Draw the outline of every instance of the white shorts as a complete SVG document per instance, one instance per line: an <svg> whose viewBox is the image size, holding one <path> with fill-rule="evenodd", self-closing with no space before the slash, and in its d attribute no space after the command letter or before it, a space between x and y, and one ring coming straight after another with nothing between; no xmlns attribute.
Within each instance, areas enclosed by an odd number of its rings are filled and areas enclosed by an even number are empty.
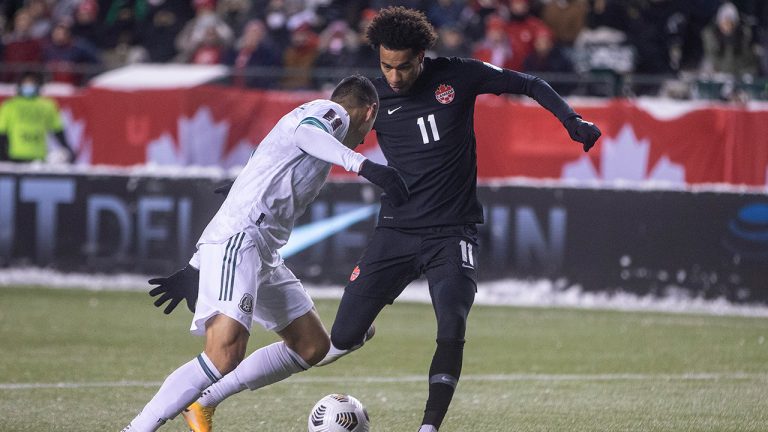
<svg viewBox="0 0 768 432"><path fill-rule="evenodd" d="M196 335L205 335L205 323L212 317L218 314L223 314L240 322L250 332L253 320L269 331L280 331L293 321L310 311L314 305L301 283L285 265L277 252L268 248L260 238L254 239L244 233L240 233L221 244L201 244L198 248L198 255L200 266L199 293L194 316L190 331Z"/></svg>

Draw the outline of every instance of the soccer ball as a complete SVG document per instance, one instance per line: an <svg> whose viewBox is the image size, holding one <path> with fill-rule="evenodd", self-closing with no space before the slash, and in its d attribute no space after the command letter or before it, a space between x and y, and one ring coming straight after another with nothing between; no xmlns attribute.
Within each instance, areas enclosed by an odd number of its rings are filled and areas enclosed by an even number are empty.
<svg viewBox="0 0 768 432"><path fill-rule="evenodd" d="M369 417L366 409L359 400L349 395L337 394L330 394L319 400L311 410L308 420L308 432L369 432Z"/></svg>

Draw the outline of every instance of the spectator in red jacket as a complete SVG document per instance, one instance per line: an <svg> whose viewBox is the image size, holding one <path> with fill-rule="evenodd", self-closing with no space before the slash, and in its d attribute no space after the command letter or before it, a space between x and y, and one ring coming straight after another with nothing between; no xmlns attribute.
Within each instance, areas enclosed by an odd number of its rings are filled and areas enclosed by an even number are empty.
<svg viewBox="0 0 768 432"><path fill-rule="evenodd" d="M490 63L503 68L511 69L513 65L513 56L514 54L507 35L506 28L507 24L500 16L492 15L487 18L485 36L475 48L472 54L473 58Z"/></svg>
<svg viewBox="0 0 768 432"><path fill-rule="evenodd" d="M517 70L521 70L526 57L534 50L534 38L537 33L548 30L548 28L544 22L531 14L529 0L509 0L510 20L507 26L507 33L513 53L510 65L510 69Z"/></svg>

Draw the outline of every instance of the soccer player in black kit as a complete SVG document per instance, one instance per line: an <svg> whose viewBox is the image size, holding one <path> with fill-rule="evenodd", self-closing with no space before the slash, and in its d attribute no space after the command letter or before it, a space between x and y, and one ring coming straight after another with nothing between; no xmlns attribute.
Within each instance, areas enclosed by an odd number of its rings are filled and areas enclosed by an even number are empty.
<svg viewBox="0 0 768 432"><path fill-rule="evenodd" d="M317 366L328 364L358 348L373 335L373 322L381 310L396 299L408 284L422 275L426 276L437 321L436 348L429 371L429 394L419 432L436 432L442 424L460 377L467 317L474 300L477 274L477 224L483 223L482 208L476 197L477 163L473 120L475 98L481 94L518 94L532 97L560 121L572 139L582 144L585 152L594 145L602 133L595 125L585 121L543 80L472 59L458 58L425 58L425 51L437 41L434 29L421 12L401 7L390 7L380 11L367 29L368 39L378 52L383 76L374 81L380 100L379 114L374 124L380 146L390 166L396 168L404 178L410 191L410 200L401 206L394 207L385 193L382 197L378 225L345 290L331 332L331 351ZM150 294L164 294L154 305L171 300L167 313L184 297L192 309L197 291L192 283L177 276L153 280L161 285Z"/></svg>
<svg viewBox="0 0 768 432"><path fill-rule="evenodd" d="M402 7L390 7L380 11L367 30L368 39L379 54L383 76L374 81L382 105L374 125L379 144L389 164L402 174L410 190L410 200L400 207L393 206L386 195L382 196L378 224L346 287L331 332L332 349L322 364L326 364L359 347L379 312L398 297L407 285L422 275L426 276L437 321L437 344L429 372L429 392L420 432L435 432L441 426L460 376L467 316L474 301L477 273L477 224L483 223L483 212L476 196L477 163L473 117L476 97L481 94L519 94L531 97L557 117L572 139L583 144L584 151L588 151L602 134L594 124L584 121L544 80L471 59L459 58L426 58L424 52L436 42L435 31L423 13Z"/></svg>

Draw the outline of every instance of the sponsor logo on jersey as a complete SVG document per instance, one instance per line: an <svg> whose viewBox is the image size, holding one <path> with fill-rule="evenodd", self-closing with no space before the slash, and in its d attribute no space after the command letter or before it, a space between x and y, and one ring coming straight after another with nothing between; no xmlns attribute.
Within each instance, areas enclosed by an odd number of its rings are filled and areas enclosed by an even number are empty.
<svg viewBox="0 0 768 432"><path fill-rule="evenodd" d="M358 277L360 273L360 269L359 266L356 266L353 270L350 276L349 280L351 281L355 281Z"/></svg>
<svg viewBox="0 0 768 432"><path fill-rule="evenodd" d="M252 313L253 309L253 303L254 299L252 295L248 293L245 293L239 302L239 306L240 310L247 314L248 314Z"/></svg>
<svg viewBox="0 0 768 432"><path fill-rule="evenodd" d="M452 86L444 84L440 84L435 92L435 96L438 102L443 104L447 104L451 103L454 99L455 95L455 91Z"/></svg>
<svg viewBox="0 0 768 432"><path fill-rule="evenodd" d="M333 109L329 109L323 116L324 119L328 121L331 125L334 131L341 127L343 123L339 115Z"/></svg>
<svg viewBox="0 0 768 432"><path fill-rule="evenodd" d="M394 113L400 109L402 108L402 106L398 106L399 107L392 109L388 109L387 111L389 116L390 115Z"/></svg>

